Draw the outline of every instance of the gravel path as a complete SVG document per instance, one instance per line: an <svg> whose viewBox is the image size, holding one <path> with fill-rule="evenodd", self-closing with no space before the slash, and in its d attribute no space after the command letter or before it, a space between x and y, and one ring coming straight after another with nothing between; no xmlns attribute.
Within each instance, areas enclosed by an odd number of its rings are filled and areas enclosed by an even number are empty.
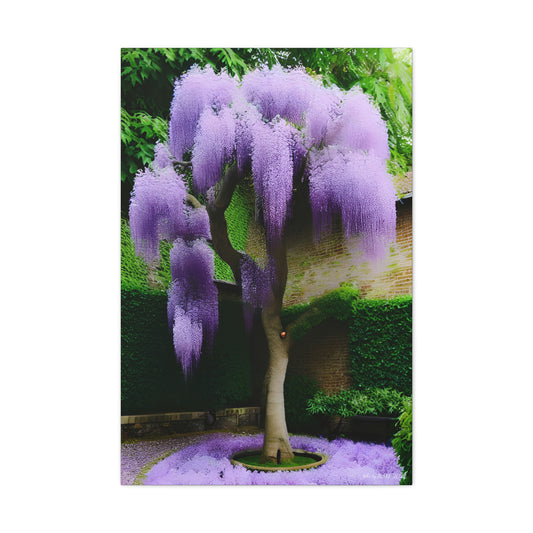
<svg viewBox="0 0 533 533"><path fill-rule="evenodd" d="M128 442L121 445L121 485L132 485L134 480L140 472L143 466L165 453L174 450L178 450L201 441L205 436L205 434L195 434L191 435L182 435L162 438L158 440L153 439Z"/></svg>
<svg viewBox="0 0 533 533"><path fill-rule="evenodd" d="M141 439L132 439L121 445L121 485L132 485L135 479L143 467L151 461L156 459L167 452L181 449L200 442L209 434L214 433L219 433L222 431L209 431L186 434L176 434L168 437ZM260 432L259 428L249 426L240 434L250 435Z"/></svg>

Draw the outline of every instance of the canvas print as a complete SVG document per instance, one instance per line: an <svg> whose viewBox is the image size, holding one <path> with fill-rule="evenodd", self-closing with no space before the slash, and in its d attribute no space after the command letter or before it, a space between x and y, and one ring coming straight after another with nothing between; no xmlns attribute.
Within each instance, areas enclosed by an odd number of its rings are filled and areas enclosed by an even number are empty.
<svg viewBox="0 0 533 533"><path fill-rule="evenodd" d="M121 484L128 485L399 485L412 483L412 49L406 48L251 49L247 48L125 48L121 50Z"/></svg>

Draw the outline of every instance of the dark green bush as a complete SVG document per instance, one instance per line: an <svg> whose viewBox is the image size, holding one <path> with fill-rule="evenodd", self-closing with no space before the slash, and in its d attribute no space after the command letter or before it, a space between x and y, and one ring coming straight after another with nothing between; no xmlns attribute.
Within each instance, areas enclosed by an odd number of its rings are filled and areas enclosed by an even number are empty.
<svg viewBox="0 0 533 533"><path fill-rule="evenodd" d="M364 391L352 389L340 391L333 395L328 395L322 391L317 392L308 403L308 412L314 415L317 414L333 416L339 416L344 418L356 416L362 416L366 415L395 417L399 415L402 410L406 396L401 392L391 389L386 389L375 388Z"/></svg>
<svg viewBox="0 0 533 533"><path fill-rule="evenodd" d="M398 421L399 425L399 430L392 439L392 443L400 465L403 469L403 475L400 484L405 485L412 485L412 399L407 399L404 404L404 409L400 416Z"/></svg>
<svg viewBox="0 0 533 533"><path fill-rule="evenodd" d="M217 409L225 407L244 406L250 402L251 388L250 354L242 323L242 308L237 302L226 302L219 304L220 324L213 351L202 355L199 366L186 382L174 352L166 314L167 297L165 292L137 289L122 289L122 330L121 387L122 415L190 410Z"/></svg>
<svg viewBox="0 0 533 533"><path fill-rule="evenodd" d="M303 375L288 375L285 381L284 387L285 409L286 419L288 430L293 433L295 432L308 431L315 425L313 417L307 410L308 401L313 397L318 390L318 385L315 380Z"/></svg>

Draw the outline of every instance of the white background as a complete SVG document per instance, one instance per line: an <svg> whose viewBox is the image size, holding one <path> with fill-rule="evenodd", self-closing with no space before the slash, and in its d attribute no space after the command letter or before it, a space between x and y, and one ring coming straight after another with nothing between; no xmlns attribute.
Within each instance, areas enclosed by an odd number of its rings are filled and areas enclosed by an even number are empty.
<svg viewBox="0 0 533 533"><path fill-rule="evenodd" d="M158 2L20 2L2 7L1 114L2 156L0 226L2 231L1 436L2 521L6 531L146 531L179 530L328 531L343 527L350 531L526 531L532 524L527 508L531 501L532 460L531 385L531 178L531 37L525 2L352 2ZM120 487L120 303L119 298L120 48L139 46L367 47L406 46L414 48L414 237L415 486L409 487Z"/></svg>

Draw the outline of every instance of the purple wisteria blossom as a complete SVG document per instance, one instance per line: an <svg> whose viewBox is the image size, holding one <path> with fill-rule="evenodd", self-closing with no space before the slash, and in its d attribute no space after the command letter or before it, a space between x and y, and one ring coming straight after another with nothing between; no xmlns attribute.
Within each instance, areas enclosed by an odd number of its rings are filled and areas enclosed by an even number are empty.
<svg viewBox="0 0 533 533"><path fill-rule="evenodd" d="M343 146L356 151L370 152L384 161L390 157L387 128L379 112L371 103L368 96L358 90L351 90L343 99L342 104L338 110L338 115L336 119L328 123L326 139L326 144Z"/></svg>
<svg viewBox="0 0 533 533"><path fill-rule="evenodd" d="M260 200L260 207L267 239L270 242L277 242L281 237L290 207L293 185L293 160L291 147L294 142L293 133L294 128L282 119L275 119L270 124L258 123L253 132L252 168L256 198Z"/></svg>
<svg viewBox="0 0 533 533"><path fill-rule="evenodd" d="M131 233L137 253L150 263L159 258L159 242L164 239L171 242L181 234L185 227L186 221L183 210L187 192L183 180L174 170L171 166L160 168L154 166L153 170L147 168L138 172L136 177L130 205L130 219Z"/></svg>
<svg viewBox="0 0 533 533"><path fill-rule="evenodd" d="M248 257L244 257L241 262L241 274L242 278L241 285L242 297L244 312L244 318L245 328L248 333L251 332L253 324L253 315L255 309L263 307L271 293L274 275L273 268L271 263L263 270L255 261Z"/></svg>
<svg viewBox="0 0 533 533"><path fill-rule="evenodd" d="M395 191L386 169L384 161L374 155L333 146L312 152L309 158L309 191L314 223L315 240L320 240L323 234L328 234L331 229L333 217L340 213L346 237L361 234L363 238L363 247L370 256L378 255L380 242L389 242L394 239L396 219L395 202Z"/></svg>
<svg viewBox="0 0 533 533"><path fill-rule="evenodd" d="M158 168L163 169L171 164L171 157L170 153L168 149L168 145L158 141L154 148L154 163Z"/></svg>
<svg viewBox="0 0 533 533"><path fill-rule="evenodd" d="M234 157L235 145L235 122L233 114L229 107L224 107L218 114L210 108L206 108L199 118L192 155L194 188L198 191L204 193L221 179L223 166Z"/></svg>
<svg viewBox="0 0 533 533"><path fill-rule="evenodd" d="M241 451L261 448L264 435L238 435L223 433L205 435L200 442L179 450L153 466L142 483L146 485L398 485L402 472L393 449L381 444L354 442L344 439L338 439L330 442L322 438L303 436L291 436L290 443L293 448L323 453L328 456L327 462L317 468L298 471L261 472L248 470L241 466L235 466L230 463L230 456Z"/></svg>
<svg viewBox="0 0 533 533"><path fill-rule="evenodd" d="M175 242L170 252L172 283L169 289L169 296L167 310L169 325L173 332L174 348L186 378L197 365L202 349L211 350L218 324L218 293L213 281L214 273L214 264L213 251L202 238L189 241L178 238Z"/></svg>
<svg viewBox="0 0 533 533"><path fill-rule="evenodd" d="M130 207L131 232L138 253L150 264L158 258L160 239L174 243L170 256L172 276L168 304L169 327L173 332L175 350L186 376L190 374L202 351L212 345L218 320L217 290L214 284L213 252L206 240L211 238L209 219L205 208L193 208L187 204L187 192L202 192L213 209L218 191L215 187L225 171L236 165L237 172L227 174L239 179L252 178L255 194L256 218L264 227L268 252L280 246L292 213L293 190L308 186L316 241L329 233L336 219L341 220L346 236L360 236L363 250L371 257L382 255L395 235L395 193L386 165L389 154L386 124L368 97L356 88L345 93L336 87L328 88L301 69L261 68L245 74L241 82L224 72L216 74L211 67L201 68L195 66L175 82L170 114L168 144L156 143L153 164L137 174ZM242 292L246 324L249 329L254 310L263 306L268 296L276 292L277 277L270 258L263 270L249 258L241 263ZM186 161L191 159L193 191L187 191L185 175L176 173L172 161Z"/></svg>
<svg viewBox="0 0 533 533"><path fill-rule="evenodd" d="M250 102L256 105L266 120L270 121L279 116L297 125L303 124L305 114L313 97L317 82L307 75L304 69L286 70L279 66L275 66L270 70L265 68L252 71L244 76L242 82L242 90L245 98Z"/></svg>
<svg viewBox="0 0 533 533"><path fill-rule="evenodd" d="M217 111L226 106L234 99L237 93L237 85L234 79L229 77L226 73L216 74L210 66L202 70L196 66L175 82L174 94L171 106L169 129L169 141L170 151L176 159L182 160L184 153L188 151L193 147L198 120L206 107L210 107Z"/></svg>

